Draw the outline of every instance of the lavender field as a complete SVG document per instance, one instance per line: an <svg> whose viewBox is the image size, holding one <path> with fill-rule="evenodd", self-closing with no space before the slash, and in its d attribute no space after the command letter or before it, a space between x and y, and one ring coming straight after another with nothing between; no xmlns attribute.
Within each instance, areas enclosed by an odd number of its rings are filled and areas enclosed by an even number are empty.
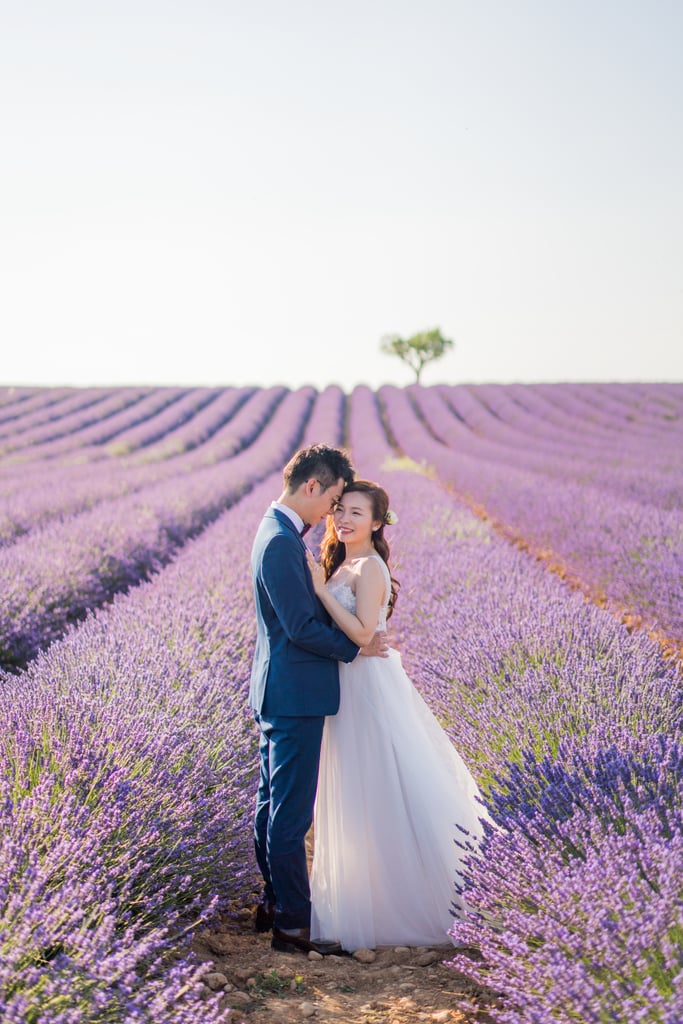
<svg viewBox="0 0 683 1024"><path fill-rule="evenodd" d="M497 827L488 834L483 857L472 857L465 889L452 895L478 911L454 923L454 938L482 950L482 962L456 956L453 965L502 995L490 1016L506 1024L632 1021L678 1024L683 1018L683 384L560 384L358 388L354 392L244 388L3 389L0 395L0 1019L7 1022L166 1021L187 1024L228 1020L217 995L206 999L186 949L187 932L218 909L247 898L258 881L250 834L257 738L245 705L254 631L249 560L251 540L263 510L280 491L280 469L296 447L316 439L348 446L359 474L383 482L401 519L392 534L395 573L403 585L390 633L410 674L476 775Z"/></svg>

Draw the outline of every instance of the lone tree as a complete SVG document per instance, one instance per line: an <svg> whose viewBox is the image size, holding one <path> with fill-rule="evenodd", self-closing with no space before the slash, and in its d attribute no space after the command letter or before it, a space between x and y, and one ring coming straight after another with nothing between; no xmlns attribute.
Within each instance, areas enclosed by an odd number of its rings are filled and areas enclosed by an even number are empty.
<svg viewBox="0 0 683 1024"><path fill-rule="evenodd" d="M416 376L415 382L419 383L422 370L426 364L441 357L454 346L454 341L443 337L439 328L435 328L429 331L420 332L406 339L394 334L383 336L381 343L381 351L390 355L395 355L410 366Z"/></svg>

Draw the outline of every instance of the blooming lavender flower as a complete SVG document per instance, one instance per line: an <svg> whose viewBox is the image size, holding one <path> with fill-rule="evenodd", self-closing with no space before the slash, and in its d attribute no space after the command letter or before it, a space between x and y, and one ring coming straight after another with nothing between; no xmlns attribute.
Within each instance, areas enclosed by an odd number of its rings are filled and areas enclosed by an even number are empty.
<svg viewBox="0 0 683 1024"><path fill-rule="evenodd" d="M39 418L39 424L15 432L3 442L0 451L3 455L22 449L14 459L34 458L38 455L65 449L73 445L72 435L91 425L99 425L108 418L133 403L145 393L143 389L110 389L102 388L89 390L65 400L56 407L50 407L47 419ZM61 415L59 410L68 405L69 415Z"/></svg>
<svg viewBox="0 0 683 1024"><path fill-rule="evenodd" d="M105 500L129 494L164 480L178 479L192 470L230 458L249 445L261 431L286 392L284 388L264 389L253 395L253 389L245 388L220 396L229 400L211 404L219 406L211 416L205 415L210 409L201 409L193 420L195 427L171 432L173 446L145 449L136 456L104 461L104 451L97 451L90 460L88 445L80 451L78 464L26 463L4 474L0 502L0 547L14 543L19 537L56 519L60 520L95 506ZM189 451L170 459L179 444ZM206 443L196 443L203 437Z"/></svg>
<svg viewBox="0 0 683 1024"><path fill-rule="evenodd" d="M630 613L635 613L679 643L683 637L683 565L680 540L683 536L683 505L668 509L623 497L618 500L609 491L596 485L555 479L517 465L509 451L504 462L480 457L476 445L472 452L440 442L419 419L404 392L386 386L380 390L388 425L397 444L409 457L430 463L443 480L471 502L481 507L512 536L531 545L534 550L554 555L567 572ZM683 495L680 464L674 494Z"/></svg>
<svg viewBox="0 0 683 1024"><path fill-rule="evenodd" d="M78 422L84 416L98 416L105 413L112 397L120 404L122 397L122 389L94 388L90 389L64 389L60 397L60 391L56 389L53 399L30 412L24 411L7 426L0 426L0 437L12 437L11 447L19 447L45 435L49 436L61 430L64 422L68 425L74 413Z"/></svg>
<svg viewBox="0 0 683 1024"><path fill-rule="evenodd" d="M142 580L169 560L186 539L198 533L228 505L287 460L301 433L313 400L313 388L288 393L261 435L259 444L234 457L228 469L221 464L204 467L187 474L180 489L172 479L109 502L56 525L50 524L0 552L0 576L10 582L0 595L0 665L22 665L63 632L68 624L81 618L87 609L99 606L117 592Z"/></svg>
<svg viewBox="0 0 683 1024"><path fill-rule="evenodd" d="M52 407L74 393L75 388L58 388L0 388L0 435L5 437L24 427L28 421L28 417L38 410Z"/></svg>
<svg viewBox="0 0 683 1024"><path fill-rule="evenodd" d="M248 542L279 483L279 472L226 512L160 574L85 621L34 661L27 672L0 680L0 717L8 726L0 738L0 946L7 951L0 966L0 1015L9 1020L40 1011L42 1021L132 1020L215 1021L226 1019L215 1001L206 1003L198 993L198 971L188 954L171 970L167 965L167 951L182 949L188 919L196 925L213 912L216 900L246 899L258 876L250 836L257 740L245 703L253 646L253 600L249 573L234 570L247 557Z"/></svg>
<svg viewBox="0 0 683 1024"><path fill-rule="evenodd" d="M676 741L660 739L641 761L612 752L610 771L571 773L561 786L565 798L545 801L543 807L520 820L512 792L506 793L498 831L490 831L483 854L471 860L470 877L458 899L476 909L454 921L453 936L464 944L476 943L484 958L480 964L456 955L453 965L504 994L503 1005L491 1011L493 1019L510 1024L532 1020L577 1021L677 1021L683 1012L683 902L680 889L683 842L681 814L681 747ZM550 792L555 793L562 768L528 764L525 772L550 776ZM498 923L494 930L485 923L493 919Z"/></svg>
<svg viewBox="0 0 683 1024"><path fill-rule="evenodd" d="M221 1021L218 999L199 1000L199 968L186 955L171 969L167 954L185 950L187 922L200 922L230 899L247 899L258 877L251 844L256 735L245 705L255 626L247 556L260 515L281 486L280 468L300 443L348 439L357 472L383 482L400 517L391 534L393 569L403 585L389 631L410 675L475 773L493 820L480 851L453 821L453 839L468 857L465 884L453 887L454 938L480 949L483 961L456 956L452 964L500 996L489 1012L499 1022L678 1022L682 1015L682 692L680 667L643 631L628 631L608 608L597 608L462 502L458 493L508 519L521 536L577 553L577 567L619 576L619 543L647 524L650 547L640 575L623 574L631 596L639 579L645 600L676 601L676 581L656 561L673 520L632 488L640 466L659 496L675 484L674 444L683 403L677 388L610 388L604 403L596 387L476 389L356 389L347 400L339 389L256 392L196 447L146 467L112 455L103 462L132 487L138 469L151 474L147 484L117 500L101 495L91 512L64 522L51 550L48 527L32 529L0 557L19 622L36 590L47 605L27 669L0 681L0 921L0 1016L6 1021ZM150 551L166 565L148 579L132 572L130 590L114 595L102 566L87 576L97 544L123 561ZM55 489L61 472L77 488L79 468L47 465L0 466L0 478L8 487L42 479ZM12 591L13 562L1 560L30 541L50 567ZM212 401L153 444L201 435ZM144 541L147 519L173 536L172 549ZM79 603L100 609L68 627L62 613ZM41 654L49 629L67 633ZM607 473L606 459L624 455ZM78 569L67 587L69 561Z"/></svg>

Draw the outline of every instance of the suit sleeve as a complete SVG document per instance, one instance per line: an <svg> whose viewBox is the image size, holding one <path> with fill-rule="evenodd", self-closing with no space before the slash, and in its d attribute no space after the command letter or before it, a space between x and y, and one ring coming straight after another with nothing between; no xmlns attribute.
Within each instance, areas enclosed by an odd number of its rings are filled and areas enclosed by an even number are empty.
<svg viewBox="0 0 683 1024"><path fill-rule="evenodd" d="M262 582L272 606L289 640L296 645L317 655L345 662L353 661L361 649L334 625L323 622L316 615L316 599L309 571L296 540L281 535L272 539L264 551L261 570Z"/></svg>

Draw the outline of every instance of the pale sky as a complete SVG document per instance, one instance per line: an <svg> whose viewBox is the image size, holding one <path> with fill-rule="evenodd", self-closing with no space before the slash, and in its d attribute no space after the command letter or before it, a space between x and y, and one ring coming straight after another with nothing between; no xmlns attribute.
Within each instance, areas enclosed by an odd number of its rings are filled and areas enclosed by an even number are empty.
<svg viewBox="0 0 683 1024"><path fill-rule="evenodd" d="M378 351L381 336L438 326L457 343L453 352L424 371L423 381L683 380L683 4L678 0L345 0L133 0L0 0L0 384L288 384L408 384L411 371Z"/></svg>

